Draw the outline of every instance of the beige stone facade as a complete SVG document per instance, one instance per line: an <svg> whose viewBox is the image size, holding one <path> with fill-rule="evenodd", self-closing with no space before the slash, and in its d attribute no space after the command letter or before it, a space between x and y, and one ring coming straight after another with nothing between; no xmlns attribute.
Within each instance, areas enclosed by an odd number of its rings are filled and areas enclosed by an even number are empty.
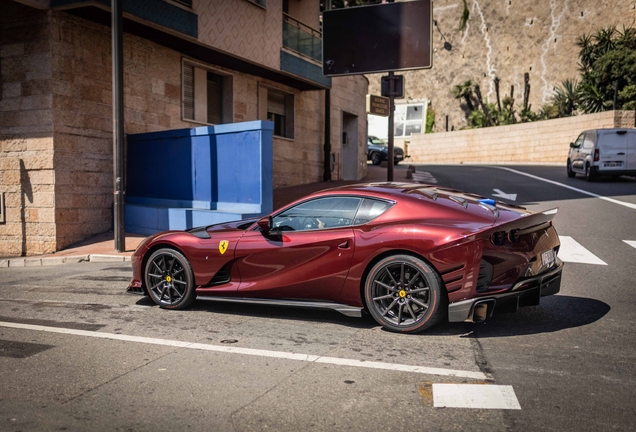
<svg viewBox="0 0 636 432"><path fill-rule="evenodd" d="M607 111L601 113L512 125L429 134L413 134L409 147L411 162L426 164L513 164L517 163L536 164L557 164L563 166L565 176L565 166L569 149L569 143L574 141L583 130L620 127L634 127L634 111Z"/></svg>
<svg viewBox="0 0 636 432"><path fill-rule="evenodd" d="M501 98L510 95L511 84L514 88L515 107L523 102L524 73L529 73L531 89L529 101L534 111L538 111L541 105L549 101L554 89L566 79L580 77L577 68L579 50L575 43L578 36L612 25L619 27L634 25L636 18L636 0L489 0L465 0L470 16L464 31L458 31L464 7L462 0L435 0L433 17L437 24L433 30L433 69L403 72L406 81L405 102L411 99L429 99L436 114L434 131L445 131L447 114L449 118L449 130L467 127L466 116L451 92L452 87L468 80L480 85L484 99L497 102L493 79L499 76ZM379 94L380 74L369 75L371 93ZM445 41L451 45L450 51L444 48Z"/></svg>
<svg viewBox="0 0 636 432"><path fill-rule="evenodd" d="M52 252L112 228L113 160L110 27L62 11L32 8L10 0L0 0L0 75L2 86L0 105L0 193L4 193L6 205L6 223L0 225L0 255L31 255ZM259 88L264 87L281 91L294 96L294 138L274 138L274 187L322 181L325 108L325 90L302 90L280 82L203 61L139 36L124 33L124 78L125 134L201 126L201 123L184 120L182 109L182 65L185 60L232 77L231 117L235 122L259 120ZM280 69L282 16L282 1L269 0L265 9L245 0L194 3L193 10L199 12L199 41L275 70ZM341 131L337 128L343 112L358 118L356 178L362 178L367 170L363 163L366 126L364 102L368 81L359 76L334 79L331 88L332 150L339 161ZM231 38L213 38L210 28L222 19ZM251 28L252 34L239 37L243 42L237 44L234 23ZM303 5L319 14L319 2L303 0ZM255 20L270 29L254 27ZM258 44L273 44L274 50Z"/></svg>

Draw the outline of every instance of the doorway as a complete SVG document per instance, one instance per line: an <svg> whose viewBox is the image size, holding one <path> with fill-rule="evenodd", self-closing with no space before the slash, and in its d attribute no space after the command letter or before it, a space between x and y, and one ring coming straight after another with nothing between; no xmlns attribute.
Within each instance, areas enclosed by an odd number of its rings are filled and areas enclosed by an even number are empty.
<svg viewBox="0 0 636 432"><path fill-rule="evenodd" d="M342 118L341 149L342 180L358 180L358 167L359 163L358 158L358 150L359 146L358 139L358 116L343 111Z"/></svg>

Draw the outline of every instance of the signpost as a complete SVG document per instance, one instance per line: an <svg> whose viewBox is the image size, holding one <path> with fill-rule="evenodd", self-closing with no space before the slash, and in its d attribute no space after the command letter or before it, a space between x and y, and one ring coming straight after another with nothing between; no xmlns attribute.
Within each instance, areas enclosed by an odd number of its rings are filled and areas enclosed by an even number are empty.
<svg viewBox="0 0 636 432"><path fill-rule="evenodd" d="M404 98L404 76L394 75L395 71L431 68L433 56L432 44L433 16L432 0L422 0L394 3L390 0L390 3L330 10L325 10L323 14L323 75L328 76L337 76L384 72L388 72L388 76L382 77L382 99L388 99L388 152L387 181L393 181L394 153L394 98ZM379 106L387 103L380 100L378 96L367 95L367 113L386 116L385 110ZM378 110L370 113L370 109Z"/></svg>
<svg viewBox="0 0 636 432"><path fill-rule="evenodd" d="M390 109L390 101L388 97L377 96L368 94L366 97L366 110L367 114L369 114L386 117L390 114L389 107Z"/></svg>

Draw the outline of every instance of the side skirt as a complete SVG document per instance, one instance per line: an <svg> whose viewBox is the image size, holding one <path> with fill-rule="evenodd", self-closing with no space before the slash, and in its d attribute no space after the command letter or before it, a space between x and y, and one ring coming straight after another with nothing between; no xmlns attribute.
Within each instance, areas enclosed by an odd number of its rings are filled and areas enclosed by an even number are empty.
<svg viewBox="0 0 636 432"><path fill-rule="evenodd" d="M350 317L362 317L362 308L348 305L330 302L311 301L291 300L269 299L242 298L236 297L197 296L197 300L236 303L243 303L267 305L278 306L296 307L301 308L320 309L333 310Z"/></svg>

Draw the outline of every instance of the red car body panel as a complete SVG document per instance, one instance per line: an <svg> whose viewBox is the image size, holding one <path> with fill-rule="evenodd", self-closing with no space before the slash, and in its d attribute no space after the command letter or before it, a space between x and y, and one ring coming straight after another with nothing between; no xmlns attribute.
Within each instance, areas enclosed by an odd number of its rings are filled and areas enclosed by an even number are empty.
<svg viewBox="0 0 636 432"><path fill-rule="evenodd" d="M317 230L281 232L273 235L261 231L255 221L241 221L211 226L204 230L210 238L202 238L185 231L171 231L157 234L144 240L133 256L133 276L130 289L145 289L142 277L145 260L151 252L162 247L170 247L180 250L191 264L197 286L196 295L272 299L315 300L364 307L361 290L367 270L380 258L392 253L409 253L425 259L439 274L445 285L450 303L505 293L525 277L535 276L546 271L538 261L540 254L551 249L558 251L559 239L550 222L554 214L530 212L523 208L499 202L483 203L483 197L451 189L415 184L384 183L347 186L319 192L290 204L272 215L311 199L335 196L357 196L389 201L394 205L375 219L365 224ZM492 237L497 231L507 235L519 233L518 237L501 245L493 244ZM230 282L215 284L213 279L222 272L229 274ZM219 245L223 240L229 243L226 253L221 253ZM486 276L490 277L487 286L479 281Z"/></svg>

